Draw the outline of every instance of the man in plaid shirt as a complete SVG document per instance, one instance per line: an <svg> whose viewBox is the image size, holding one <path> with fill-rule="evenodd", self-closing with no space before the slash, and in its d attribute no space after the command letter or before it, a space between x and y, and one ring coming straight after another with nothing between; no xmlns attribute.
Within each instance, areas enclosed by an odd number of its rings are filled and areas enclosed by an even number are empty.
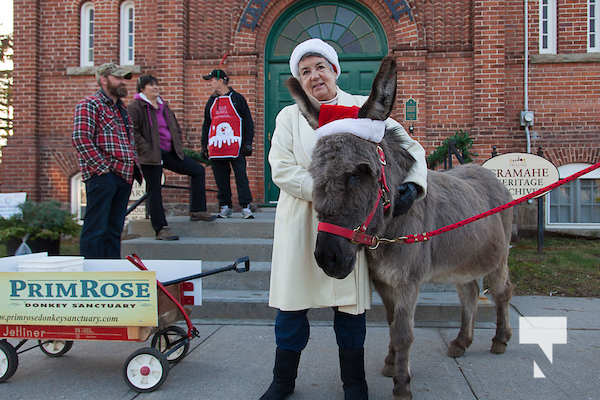
<svg viewBox="0 0 600 400"><path fill-rule="evenodd" d="M128 201L134 177L141 182L141 175L137 165L137 158L130 120L126 108L121 99L128 95L124 80L131 78L131 73L113 63L107 63L97 67L96 76L100 89L94 94L85 98L76 106L72 142L77 152L83 181L85 182L87 203L84 221L80 241L80 254L86 258L120 258L120 240Z"/></svg>

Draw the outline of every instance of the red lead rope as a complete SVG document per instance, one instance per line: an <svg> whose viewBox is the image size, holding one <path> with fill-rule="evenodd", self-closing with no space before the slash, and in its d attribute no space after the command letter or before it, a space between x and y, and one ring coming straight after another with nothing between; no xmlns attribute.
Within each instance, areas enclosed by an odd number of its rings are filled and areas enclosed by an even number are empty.
<svg viewBox="0 0 600 400"><path fill-rule="evenodd" d="M412 234L392 239L382 238L366 234L365 230L361 230L364 224L354 230L327 223L320 222L317 230L348 238L354 242L367 245L372 249L376 249L381 242L392 243L402 241L406 243L412 243L426 241L432 237L441 234L502 211L512 207L530 199L546 193L557 187L569 182L596 169L600 168L600 162L547 186L517 199L477 215L432 231L420 234ZM381 195L380 191L375 207L378 205Z"/></svg>

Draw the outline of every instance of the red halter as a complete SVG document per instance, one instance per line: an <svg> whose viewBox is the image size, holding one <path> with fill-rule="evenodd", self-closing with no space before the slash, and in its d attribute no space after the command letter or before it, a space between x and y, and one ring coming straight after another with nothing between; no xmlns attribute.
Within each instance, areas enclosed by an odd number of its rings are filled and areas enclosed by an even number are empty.
<svg viewBox="0 0 600 400"><path fill-rule="evenodd" d="M371 221L379 205L380 200L383 198L383 207L386 212L390 206L390 191L386 181L385 170L386 161L383 149L379 146L377 146L377 150L381 164L382 164L380 177L379 178L379 187L377 199L371 211L364 222L353 230L336 225L324 222L319 222L317 231L329 233L346 238L357 244L364 244L373 249L377 247L379 241L377 237L365 233L367 228Z"/></svg>

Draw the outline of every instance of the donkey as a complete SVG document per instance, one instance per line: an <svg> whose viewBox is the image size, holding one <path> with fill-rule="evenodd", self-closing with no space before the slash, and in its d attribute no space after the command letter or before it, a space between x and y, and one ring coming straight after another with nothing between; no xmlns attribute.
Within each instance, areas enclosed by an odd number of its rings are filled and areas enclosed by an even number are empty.
<svg viewBox="0 0 600 400"><path fill-rule="evenodd" d="M405 234L426 232L453 223L512 200L509 192L490 171L475 165L464 165L445 172L428 171L427 194L422 200L415 202L406 214L395 217L380 201L381 175L385 175L388 186L394 188L401 184L414 161L395 134L386 133L378 144L344 132L320 137L313 151L310 172L313 178L313 204L320 222L351 229L364 225L368 217L370 221L364 235L375 237L366 251L371 279L385 306L390 330L390 342L382 373L394 379L394 399L412 399L410 388L409 350L413 340L414 315L420 286L425 281L455 283L462 307L460 332L450 343L446 354L451 357L461 357L473 341L474 319L477 307L479 289L476 279L485 277L494 301L497 315L497 326L490 352L497 354L504 353L512 332L507 314L513 286L510 281L507 263L513 213L510 209L424 241L412 244L378 243L376 238L395 238ZM315 252L317 263L327 275L342 279L352 271L358 250L366 245L319 229ZM358 117L384 121L390 114L395 101L397 76L395 59L386 57L374 81L370 96L358 113ZM297 80L291 77L287 84L302 113L314 129L318 128L319 103L306 94ZM377 149L378 145L385 155L385 169ZM389 197L393 208L394 196Z"/></svg>

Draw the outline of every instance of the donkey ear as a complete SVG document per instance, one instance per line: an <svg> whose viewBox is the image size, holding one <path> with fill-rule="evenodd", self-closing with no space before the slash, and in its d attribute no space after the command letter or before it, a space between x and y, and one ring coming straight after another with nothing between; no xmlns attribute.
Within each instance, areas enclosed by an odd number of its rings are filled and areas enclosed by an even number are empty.
<svg viewBox="0 0 600 400"><path fill-rule="evenodd" d="M388 118L392 110L395 100L396 95L397 77L396 61L393 57L388 56L383 59L379 70L374 80L369 98L360 109L358 114L358 118L367 118L375 120L384 120Z"/></svg>
<svg viewBox="0 0 600 400"><path fill-rule="evenodd" d="M296 102L302 115L305 117L309 124L313 129L317 129L319 126L318 122L319 118L320 103L316 99L305 92L300 83L295 77L291 77L286 81L286 85L291 95Z"/></svg>

